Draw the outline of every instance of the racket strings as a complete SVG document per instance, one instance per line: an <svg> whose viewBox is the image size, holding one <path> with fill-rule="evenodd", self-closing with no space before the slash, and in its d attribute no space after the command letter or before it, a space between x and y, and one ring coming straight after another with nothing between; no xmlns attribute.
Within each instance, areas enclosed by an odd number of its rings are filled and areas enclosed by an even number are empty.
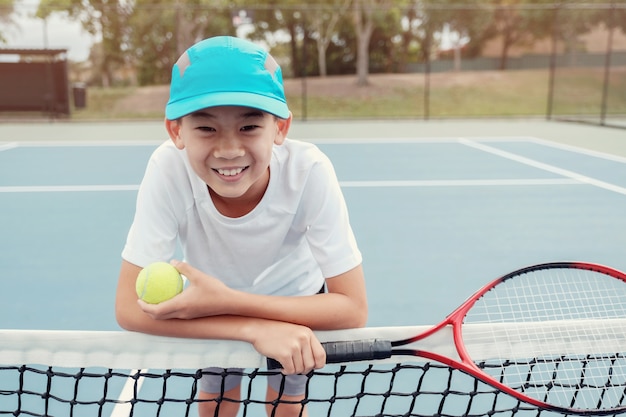
<svg viewBox="0 0 626 417"><path fill-rule="evenodd" d="M463 337L468 353L484 371L499 382L535 399L561 407L580 409L614 409L625 405L626 383L626 282L596 271L561 267L529 271L524 274L508 277L477 300L464 319ZM486 361L477 361L481 357L492 358Z"/></svg>
<svg viewBox="0 0 626 417"><path fill-rule="evenodd" d="M623 318L626 314L626 305L623 298L625 283L612 278L598 279L596 272L580 270L568 271L541 271L510 279L495 287L475 304L466 318L465 322L480 323L558 320L600 318Z"/></svg>

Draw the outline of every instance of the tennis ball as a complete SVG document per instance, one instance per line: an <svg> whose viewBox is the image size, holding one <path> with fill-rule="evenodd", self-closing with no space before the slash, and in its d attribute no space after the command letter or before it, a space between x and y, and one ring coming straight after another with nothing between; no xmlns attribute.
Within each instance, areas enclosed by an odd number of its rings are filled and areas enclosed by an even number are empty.
<svg viewBox="0 0 626 417"><path fill-rule="evenodd" d="M180 274L174 267L167 263L163 262L157 262L149 265L140 271L136 281L136 291L139 298L148 303L153 304L157 304L172 298L183 291L183 280Z"/></svg>

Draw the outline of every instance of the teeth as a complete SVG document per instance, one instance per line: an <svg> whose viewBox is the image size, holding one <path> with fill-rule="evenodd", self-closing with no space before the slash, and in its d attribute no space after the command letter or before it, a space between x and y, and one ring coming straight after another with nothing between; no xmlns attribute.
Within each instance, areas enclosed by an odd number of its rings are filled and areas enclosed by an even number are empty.
<svg viewBox="0 0 626 417"><path fill-rule="evenodd" d="M227 176L233 176L238 174L242 172L244 168L237 168L235 169L217 169L217 171L220 175Z"/></svg>

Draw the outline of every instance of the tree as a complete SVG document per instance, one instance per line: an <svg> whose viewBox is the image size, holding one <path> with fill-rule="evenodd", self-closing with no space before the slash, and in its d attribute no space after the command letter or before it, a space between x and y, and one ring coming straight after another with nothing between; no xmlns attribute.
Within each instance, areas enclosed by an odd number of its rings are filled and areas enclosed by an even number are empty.
<svg viewBox="0 0 626 417"><path fill-rule="evenodd" d="M348 9L351 0L318 0L313 4L303 4L301 0L273 0L260 5L254 6L253 32L249 34L251 39L265 42L272 47L277 47L277 35L287 31L289 35L288 42L291 72L295 76L301 76L318 71L321 76L326 76L328 72L328 50L338 39L338 25ZM305 57L313 57L317 57L316 61L305 62Z"/></svg>
<svg viewBox="0 0 626 417"><path fill-rule="evenodd" d="M482 0L447 0L446 5L450 8L446 11L441 11L441 21L447 30L448 41L452 41L454 50L455 68L457 70L461 69L462 47L465 55L471 57L477 56L483 43L483 37L481 36L489 25L493 17L493 12L486 6Z"/></svg>
<svg viewBox="0 0 626 417"><path fill-rule="evenodd" d="M624 3L617 0L612 0L611 3L610 12L609 10L610 15L605 15L608 22L607 25L611 27L620 28L623 33L626 34L626 6Z"/></svg>
<svg viewBox="0 0 626 417"><path fill-rule="evenodd" d="M316 41L317 49L318 61L320 76L324 78L327 74L326 53L331 40L336 33L336 27L341 18L350 6L351 0L331 0L327 7L318 7L310 9L310 18L313 35Z"/></svg>
<svg viewBox="0 0 626 417"><path fill-rule="evenodd" d="M303 4L301 0L274 0L255 7L254 32L249 35L254 39L264 41L273 46L275 34L286 30L289 34L289 41L291 73L297 75L309 74L313 72L311 66L304 62L304 56L317 56L317 69L321 76L326 76L328 72L327 57L328 49L337 38L337 26L349 7L351 0L319 0L311 5ZM312 55L309 50L312 44L316 45Z"/></svg>
<svg viewBox="0 0 626 417"><path fill-rule="evenodd" d="M501 40L500 60L499 69L506 70L510 48L516 45L531 45L535 40L544 38L551 35L551 22L553 14L551 8L552 0L494 0L492 24L486 30L482 36L482 40L497 38Z"/></svg>
<svg viewBox="0 0 626 417"><path fill-rule="evenodd" d="M217 35L234 35L235 29L232 22L231 9L227 1L190 0L184 3L178 0L173 3L168 0L136 0L129 21L130 28L129 49L137 74L137 80L140 85L161 84L169 83L172 67L180 55L189 47L196 42L207 37Z"/></svg>
<svg viewBox="0 0 626 417"><path fill-rule="evenodd" d="M588 32L597 27L600 23L604 23L608 27L612 27L617 20L613 21L613 14L610 8L608 9L604 8L604 3L600 6L593 8L593 1L584 5L584 7L574 4L560 4L553 11L553 34L558 42L562 44L564 51L570 55L570 59L574 60L577 54L583 47L581 43L580 36ZM594 2L599 4L598 0Z"/></svg>
<svg viewBox="0 0 626 417"><path fill-rule="evenodd" d="M100 60L94 63L94 68L103 86L109 86L113 83L114 73L125 61L128 38L128 27L127 22L130 12L129 3L123 0L41 0L36 16L45 20L51 13L67 12L70 18L80 21L87 32L93 35L101 35L101 49Z"/></svg>
<svg viewBox="0 0 626 417"><path fill-rule="evenodd" d="M5 27L13 24L12 15L14 11L14 0L0 0L0 23ZM0 29L0 44L6 43L6 39L4 34Z"/></svg>
<svg viewBox="0 0 626 417"><path fill-rule="evenodd" d="M179 55L179 49L184 49L182 45L182 36L177 29L181 24L182 17L177 7L168 1L158 1L136 0L128 23L132 29L130 35L129 50L137 76L138 85L165 84L169 82L169 72Z"/></svg>
<svg viewBox="0 0 626 417"><path fill-rule="evenodd" d="M298 57L298 43L300 39L305 44L308 21L308 15L302 12L298 9L301 4L301 0L273 0L264 2L263 6L249 6L249 2L243 0L239 0L236 7L246 10L251 16L249 24L253 29L248 35L251 40L259 41L267 43L271 49L274 45L274 33L281 31L287 31L289 38L288 44L290 72L295 76L304 74L304 65ZM280 64L284 71L287 72L287 66L283 63Z"/></svg>
<svg viewBox="0 0 626 417"><path fill-rule="evenodd" d="M370 73L394 72L398 67L397 59L402 58L407 59L408 57L402 54L398 54L398 30L400 23L402 12L397 6L397 1L387 9L377 20L370 38L369 57L369 67Z"/></svg>
<svg viewBox="0 0 626 417"><path fill-rule="evenodd" d="M369 50L370 40L375 27L376 19L380 17L380 14L386 12L391 2L388 0L353 0L352 16L357 45L356 50L356 65L357 85L363 86L368 84L369 66Z"/></svg>

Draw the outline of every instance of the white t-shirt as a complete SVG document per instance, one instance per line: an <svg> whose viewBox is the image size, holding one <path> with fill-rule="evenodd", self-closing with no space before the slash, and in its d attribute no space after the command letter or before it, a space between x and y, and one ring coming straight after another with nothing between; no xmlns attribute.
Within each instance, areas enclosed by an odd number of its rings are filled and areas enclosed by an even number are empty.
<svg viewBox="0 0 626 417"><path fill-rule="evenodd" d="M279 295L308 295L317 293L324 284L324 279L346 272L360 264L362 260L349 221L347 208L331 162L317 147L311 144L287 139L281 146L274 146L270 167L270 182L260 203L247 215L237 218L225 217L217 211L209 194L207 185L196 175L190 166L185 150L178 150L171 141L164 142L151 156L138 194L135 217L121 257L140 267L158 261L169 261L175 254L177 242L180 242L186 262L223 282L231 288L253 293Z"/></svg>

